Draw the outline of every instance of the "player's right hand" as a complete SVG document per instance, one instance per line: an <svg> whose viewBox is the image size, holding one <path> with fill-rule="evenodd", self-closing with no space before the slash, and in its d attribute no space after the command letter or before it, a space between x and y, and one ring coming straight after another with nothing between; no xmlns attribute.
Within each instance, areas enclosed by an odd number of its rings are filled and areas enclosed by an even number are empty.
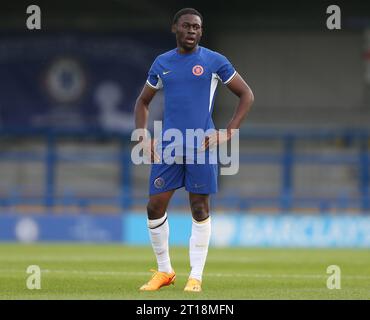
<svg viewBox="0 0 370 320"><path fill-rule="evenodd" d="M157 152L156 153L157 139L147 139L142 141L143 149L143 155L152 163L158 163L160 162L160 158Z"/></svg>

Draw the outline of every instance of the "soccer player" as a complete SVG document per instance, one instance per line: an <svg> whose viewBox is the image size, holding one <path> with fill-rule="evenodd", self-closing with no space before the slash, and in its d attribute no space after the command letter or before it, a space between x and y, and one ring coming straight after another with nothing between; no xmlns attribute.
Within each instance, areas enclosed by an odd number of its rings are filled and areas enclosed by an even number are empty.
<svg viewBox="0 0 370 320"><path fill-rule="evenodd" d="M201 129L206 130L214 127L211 115L213 110L214 96L218 80L222 82L240 99L232 118L227 127L227 134L215 130L213 134L203 141L203 149L208 152L213 147L230 139L234 129L238 129L253 103L254 97L251 90L226 57L199 45L202 34L203 19L201 14L193 8L184 8L177 12L173 19L172 31L176 36L177 47L160 55L156 58L149 71L146 83L136 102L135 109L135 118L136 128L146 128L150 102L158 90L163 89L165 98L163 125L163 132L168 129L175 128L181 131L185 135L186 129ZM189 199L193 220L189 248L191 272L184 290L194 292L201 291L203 269L205 265L211 232L211 223L209 209L209 195L217 192L217 164L203 164L191 163L175 164L157 163L160 158L153 139L143 138L140 142L145 146L143 151L151 157L151 170L149 191L150 195L147 210L148 217L147 224L152 245L158 265L158 270L154 272L151 279L139 289L143 291L153 291L174 283L176 276L170 261L168 240L169 236L169 225L167 219L167 207L175 190L184 186L189 193Z"/></svg>

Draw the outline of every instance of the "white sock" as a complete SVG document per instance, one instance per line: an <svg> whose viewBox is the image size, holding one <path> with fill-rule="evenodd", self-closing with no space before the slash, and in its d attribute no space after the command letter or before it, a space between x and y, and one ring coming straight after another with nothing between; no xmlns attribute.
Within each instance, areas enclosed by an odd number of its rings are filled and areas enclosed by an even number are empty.
<svg viewBox="0 0 370 320"><path fill-rule="evenodd" d="M189 246L189 252L191 269L190 278L194 278L201 281L204 268L208 251L209 242L211 233L211 219L209 216L205 221L198 222L193 219L192 225L192 229Z"/></svg>
<svg viewBox="0 0 370 320"><path fill-rule="evenodd" d="M147 220L148 230L149 228L149 233L152 245L157 261L158 267L158 271L170 273L173 270L170 262L168 241L169 237L169 225L167 219L167 212L163 217L159 219Z"/></svg>

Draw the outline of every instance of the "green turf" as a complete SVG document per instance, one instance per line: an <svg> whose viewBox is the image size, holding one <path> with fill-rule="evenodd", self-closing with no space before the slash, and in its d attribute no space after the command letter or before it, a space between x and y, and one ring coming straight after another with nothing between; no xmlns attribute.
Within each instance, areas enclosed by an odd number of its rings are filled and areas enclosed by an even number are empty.
<svg viewBox="0 0 370 320"><path fill-rule="evenodd" d="M0 299L194 299L370 299L370 254L368 250L330 249L280 249L210 248L204 276L202 293L184 293L183 289L189 271L188 248L171 248L172 263L177 273L177 280L175 286L166 287L156 292L139 292L137 288L150 278L149 268L155 268L154 257L150 247L132 247L117 245L40 244L36 245L0 244ZM29 265L38 265L42 270L41 290L28 290L26 284L27 275L26 270ZM340 290L329 290L326 286L327 277L326 270L328 265L339 265L342 274Z"/></svg>

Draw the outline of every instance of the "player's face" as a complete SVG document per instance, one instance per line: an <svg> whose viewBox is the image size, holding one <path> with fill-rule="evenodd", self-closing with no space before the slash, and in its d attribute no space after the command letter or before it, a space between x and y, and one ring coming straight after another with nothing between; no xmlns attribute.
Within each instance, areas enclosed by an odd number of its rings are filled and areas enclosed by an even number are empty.
<svg viewBox="0 0 370 320"><path fill-rule="evenodd" d="M191 14L187 14L180 17L177 23L173 27L173 31L176 35L177 42L180 47L186 51L191 51L199 44L202 34L202 23L200 17L196 15Z"/></svg>

